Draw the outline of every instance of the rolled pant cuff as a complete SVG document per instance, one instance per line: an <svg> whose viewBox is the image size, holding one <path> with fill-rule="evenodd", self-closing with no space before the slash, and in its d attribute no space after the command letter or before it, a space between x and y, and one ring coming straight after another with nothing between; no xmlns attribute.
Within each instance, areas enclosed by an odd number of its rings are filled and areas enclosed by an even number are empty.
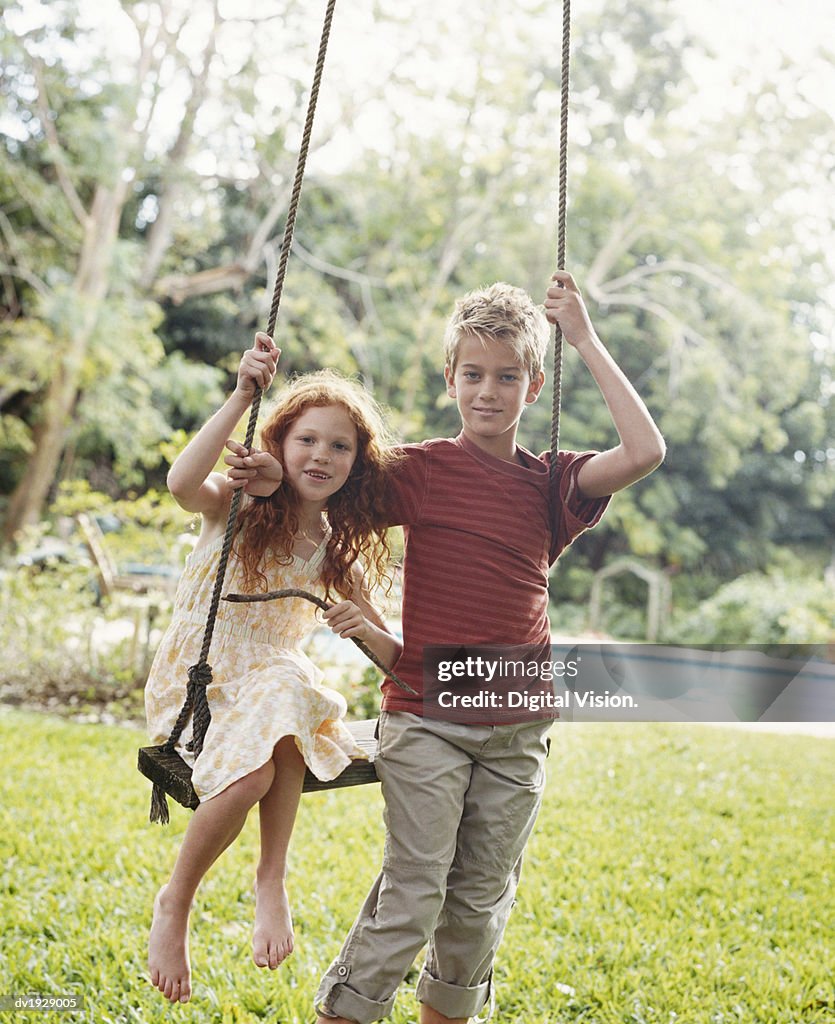
<svg viewBox="0 0 835 1024"><path fill-rule="evenodd" d="M334 968L329 971L323 979L315 1000L317 1012L324 1016L339 1016L354 1021L358 1024L371 1024L390 1015L395 1001L395 994L383 1001L376 1001L363 996L345 984L342 978L342 972L348 973L345 969L345 965L335 965L335 970L340 972L337 980L333 979Z"/></svg>
<svg viewBox="0 0 835 1024"><path fill-rule="evenodd" d="M416 993L419 1001L427 1004L443 1015L450 1018L462 1018L475 1016L481 1011L489 999L490 991L490 980L486 981L476 986L466 987L451 984L435 978L424 969L421 973L417 986Z"/></svg>

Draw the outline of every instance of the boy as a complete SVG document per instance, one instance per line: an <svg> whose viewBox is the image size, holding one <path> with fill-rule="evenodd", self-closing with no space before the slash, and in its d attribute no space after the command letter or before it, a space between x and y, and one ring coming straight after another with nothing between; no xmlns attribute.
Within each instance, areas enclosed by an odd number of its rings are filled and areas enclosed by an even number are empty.
<svg viewBox="0 0 835 1024"><path fill-rule="evenodd" d="M404 649L395 671L419 693L423 693L423 651L427 645L547 645L548 567L580 532L597 524L612 494L647 475L664 460L664 441L643 403L597 337L572 275L557 271L547 292L544 316L524 291L501 284L467 295L458 302L445 336L447 392L456 400L463 424L460 436L404 446L392 489L390 523L404 525L406 536L403 607ZM497 725L444 721L420 697L412 699L387 682L380 721L378 770L385 800L386 841L382 869L340 953L323 978L316 999L320 1024L331 1021L369 1024L390 1014L397 988L427 939L430 946L417 988L422 1024L464 1023L483 1008L490 996L492 965L514 899L523 850L541 802L549 720ZM525 406L536 401L544 382L542 366L548 339L547 319L556 323L591 371L609 407L621 443L605 453L560 453L555 500L549 501L548 455L538 458L515 444L518 425Z"/></svg>

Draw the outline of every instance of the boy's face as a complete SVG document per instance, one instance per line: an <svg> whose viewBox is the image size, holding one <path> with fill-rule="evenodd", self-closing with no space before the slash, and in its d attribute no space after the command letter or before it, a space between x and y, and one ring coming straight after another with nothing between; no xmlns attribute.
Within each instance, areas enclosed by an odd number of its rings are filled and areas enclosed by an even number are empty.
<svg viewBox="0 0 835 1024"><path fill-rule="evenodd" d="M520 365L515 354L509 346L489 339L484 344L478 336L470 335L463 338L459 346L458 359L454 374L447 365L444 372L448 394L456 400L462 418L464 434L479 447L501 458L514 459L517 427L524 407L536 401L545 379L541 372L532 380L527 370Z"/></svg>

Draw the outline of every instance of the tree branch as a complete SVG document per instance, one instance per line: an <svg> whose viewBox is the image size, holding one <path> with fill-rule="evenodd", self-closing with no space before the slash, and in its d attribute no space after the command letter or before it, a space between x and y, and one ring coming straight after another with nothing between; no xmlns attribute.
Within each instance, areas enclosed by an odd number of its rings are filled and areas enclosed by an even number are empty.
<svg viewBox="0 0 835 1024"><path fill-rule="evenodd" d="M735 294L739 294L739 290L716 273L690 261L674 258L661 261L655 264L646 264L636 267L627 273L617 278L602 283L599 287L605 293L623 288L649 276L665 273L681 273L700 278L710 285Z"/></svg>
<svg viewBox="0 0 835 1024"><path fill-rule="evenodd" d="M294 238L291 249L302 261L312 268L325 274L355 283L361 286L371 286L385 288L386 284L384 279L373 277L362 273L337 266L316 256L308 251Z"/></svg>
<svg viewBox="0 0 835 1024"><path fill-rule="evenodd" d="M706 338L660 303L642 296L622 293L608 293L602 290L597 286L591 286L586 285L589 297L599 304L607 305L630 306L644 310L657 317L674 328L684 339L689 338L701 344L707 344Z"/></svg>
<svg viewBox="0 0 835 1024"><path fill-rule="evenodd" d="M280 194L276 196L255 230L245 253L240 264L247 269L252 274L260 262L263 254L264 248L281 216L286 213L289 202L290 191L286 184Z"/></svg>
<svg viewBox="0 0 835 1024"><path fill-rule="evenodd" d="M88 227L89 215L71 180L66 164L62 148L51 115L42 64L39 58L31 58L37 89L37 108L48 147L60 186L75 217L83 228Z"/></svg>
<svg viewBox="0 0 835 1024"><path fill-rule="evenodd" d="M50 290L47 284L27 267L23 265L21 258L21 251L22 247L13 226L4 212L0 209L0 231L4 237L9 254L14 259L14 264L0 264L0 272L12 277L16 277L27 282L43 296L50 295Z"/></svg>
<svg viewBox="0 0 835 1024"><path fill-rule="evenodd" d="M30 285L43 297L48 297L51 293L49 287L43 280L33 273L23 268L4 263L0 263L0 275L5 275L17 278L24 281Z"/></svg>
<svg viewBox="0 0 835 1024"><path fill-rule="evenodd" d="M79 244L79 237L63 226L52 221L49 216L49 212L42 209L43 204L37 191L32 185L29 177L36 177L27 167L17 167L15 175L15 184L19 197L24 201L23 205L43 230L45 234L54 239L60 245L66 248L71 248ZM73 217L68 223L75 227L77 223ZM43 186L43 182L38 179L38 185ZM9 205L5 204L5 209L9 209Z"/></svg>
<svg viewBox="0 0 835 1024"><path fill-rule="evenodd" d="M208 39L202 54L201 66L196 75L191 74L191 91L185 107L178 134L168 152L162 174L163 182L158 194L158 207L157 216L149 231L145 260L140 281L144 288L150 288L158 272L173 237L174 208L180 193L179 176L191 145L197 115L206 98L210 65L216 50L216 38L219 19L218 0L212 4L213 20Z"/></svg>
<svg viewBox="0 0 835 1024"><path fill-rule="evenodd" d="M190 274L169 274L159 279L154 286L154 292L157 296L169 298L177 305L194 296L210 294L229 289L239 289L255 271L264 255L268 240L279 218L286 210L288 193L286 189L271 205L256 229L242 259L232 263Z"/></svg>
<svg viewBox="0 0 835 1024"><path fill-rule="evenodd" d="M641 210L634 206L623 219L615 223L605 244L600 248L587 272L585 282L588 289L598 288L602 287L602 282L620 255L627 251L631 245L643 232L644 226L641 221Z"/></svg>
<svg viewBox="0 0 835 1024"><path fill-rule="evenodd" d="M251 275L251 271L238 263L212 268L192 274L177 274L167 275L156 282L153 293L161 298L169 298L175 305L179 305L188 299L196 296L212 294L222 291L240 289Z"/></svg>
<svg viewBox="0 0 835 1024"><path fill-rule="evenodd" d="M310 253L294 238L291 251L298 259L318 272L355 284L359 287L364 317L381 333L385 329L373 298L372 287L387 288L385 280L334 265ZM349 343L365 378L366 385L373 388L374 376L368 356L368 345ZM363 323L362 319L358 318L350 311L355 323L360 327Z"/></svg>

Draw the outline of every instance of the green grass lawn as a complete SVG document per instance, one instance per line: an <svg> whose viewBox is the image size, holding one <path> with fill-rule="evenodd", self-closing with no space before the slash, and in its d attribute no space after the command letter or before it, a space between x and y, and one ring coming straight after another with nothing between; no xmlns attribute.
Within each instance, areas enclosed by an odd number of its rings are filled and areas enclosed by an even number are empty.
<svg viewBox="0 0 835 1024"><path fill-rule="evenodd" d="M835 741L676 725L562 725L554 729L548 794L526 861L521 891L497 964L497 1022L613 1024L730 1024L736 1022L821 1024L835 1021L835 826ZM153 896L173 861L189 813L175 807L168 829L147 825L148 785L135 771L135 750L144 737L137 732L0 709L0 749L3 755L0 844L0 994L84 995L88 1012L59 1018L101 1022L308 1022L317 979L335 953L377 869L382 851L381 802L377 787L305 795L294 841L290 881L298 948L286 966L273 973L256 970L249 957L257 834L254 814L243 835L205 880L192 921L193 1002L171 1009L145 980L145 943ZM399 1024L417 1020L411 973L392 1017ZM44 1019L17 1010L8 1019Z"/></svg>

